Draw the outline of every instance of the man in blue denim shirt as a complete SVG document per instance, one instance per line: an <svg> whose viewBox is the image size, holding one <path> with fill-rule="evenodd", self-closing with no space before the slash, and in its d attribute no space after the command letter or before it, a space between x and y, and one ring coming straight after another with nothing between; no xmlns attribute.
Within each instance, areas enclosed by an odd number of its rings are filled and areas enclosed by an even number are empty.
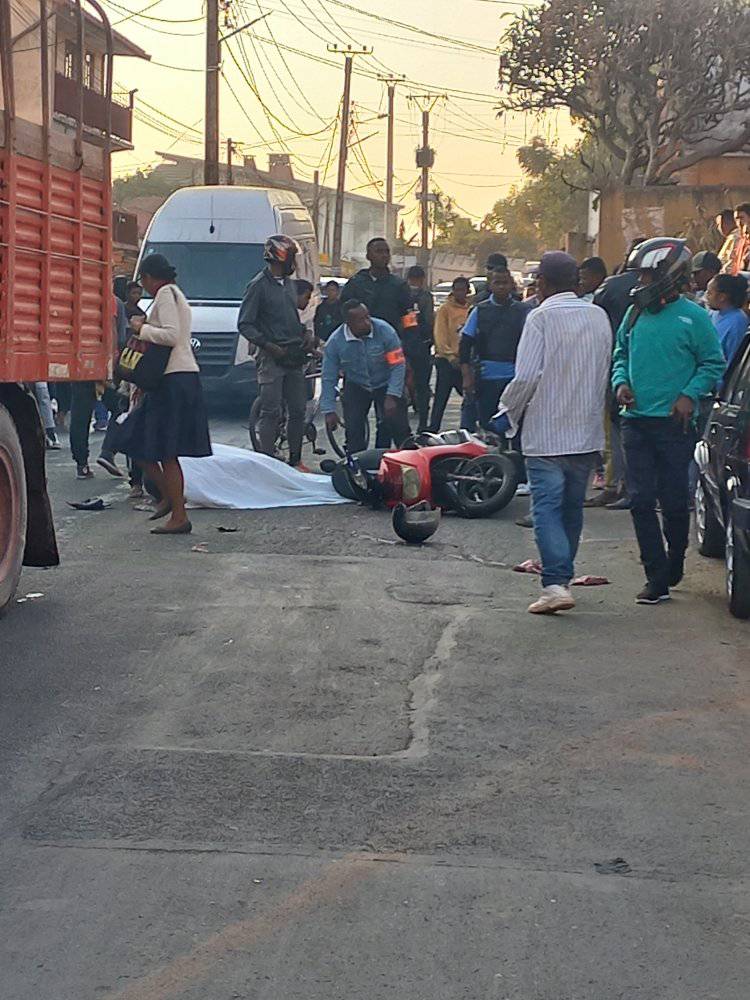
<svg viewBox="0 0 750 1000"><path fill-rule="evenodd" d="M367 306L356 300L348 300L343 306L344 323L331 335L326 344L323 357L321 407L328 428L334 430L339 424L336 408L336 388L340 374L344 376L342 401L347 450L352 454L366 448L366 424L371 407L374 402L379 426L387 427L389 433L399 445L410 433L403 395L405 376L405 359L400 339L393 327L384 321L371 317Z"/></svg>

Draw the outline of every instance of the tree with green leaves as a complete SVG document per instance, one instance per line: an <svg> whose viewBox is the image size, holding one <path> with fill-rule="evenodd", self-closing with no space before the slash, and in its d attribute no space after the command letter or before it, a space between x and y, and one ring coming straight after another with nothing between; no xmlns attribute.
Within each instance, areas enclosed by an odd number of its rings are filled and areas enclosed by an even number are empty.
<svg viewBox="0 0 750 1000"><path fill-rule="evenodd" d="M504 234L509 255L530 258L537 257L541 251L561 248L566 232L585 230L588 207L589 168L581 161L582 149L577 147L573 152L561 154L546 144L542 137L534 137L529 145L519 148L517 158L527 179L523 185L513 187L507 196L497 202L482 222L482 228ZM592 167L594 157L589 153Z"/></svg>
<svg viewBox="0 0 750 1000"><path fill-rule="evenodd" d="M541 113L565 107L588 139L608 152L612 163L611 178L624 184L669 183L674 174L707 158L744 149L750 142L750 7L745 0L618 0L546 0L517 14L501 40L500 81L504 91L501 101L503 111Z"/></svg>

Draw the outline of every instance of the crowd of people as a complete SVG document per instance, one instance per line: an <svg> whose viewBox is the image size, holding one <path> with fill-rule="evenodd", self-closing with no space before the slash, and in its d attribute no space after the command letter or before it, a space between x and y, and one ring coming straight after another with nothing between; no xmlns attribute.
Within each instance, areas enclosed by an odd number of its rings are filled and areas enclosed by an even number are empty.
<svg viewBox="0 0 750 1000"><path fill-rule="evenodd" d="M575 606L569 587L586 505L631 510L647 581L636 600L642 604L662 603L682 578L688 541L692 457L703 406L710 400L748 329L747 279L740 270L750 263L750 206L741 205L731 214L736 228L728 233L728 211L716 217L724 242L721 253L703 250L691 257L683 240L635 240L622 266L610 277L603 259L594 256L580 262L561 252L545 254L533 283L522 296L501 253L487 260L487 290L474 296L468 278L456 277L447 300L435 313L423 268L411 267L404 281L391 271L390 245L382 238L371 240L366 251L369 266L356 273L340 291L330 283L313 324L324 342L321 408L329 428L338 426L340 401L350 451L363 449L370 410L375 408L378 448L398 444L412 433L408 412L410 401L416 414L416 431L439 431L452 392L461 395L461 427L505 433L524 455L532 501L530 515L517 523L534 528L542 563L542 594L529 610L547 614ZM290 289L283 322L280 310L259 300L259 291L274 279L278 290L293 271L293 254L254 280L243 305L239 329L260 351L287 352L300 373L300 360L287 346L302 339ZM299 409L298 390L287 391L287 377L277 373L277 389L269 390L261 381L261 411L275 427L282 398L291 412ZM292 462L300 462L301 444L293 449ZM430 412L431 372L437 371ZM344 382L340 400L336 397L341 376ZM590 482L596 496L586 498Z"/></svg>
<svg viewBox="0 0 750 1000"><path fill-rule="evenodd" d="M436 311L423 267L410 267L404 280L392 271L390 246L384 238L371 239L365 251L368 264L345 283L327 282L312 321L305 321L314 286L295 276L298 246L283 234L271 237L264 247L265 267L248 285L237 323L255 358L260 402L257 428L261 451L275 456L279 422L285 409L290 464L304 472L301 447L313 383L304 373L312 355L322 357L320 409L330 430L337 429L343 412L347 450L354 454L367 446L370 412L375 411L377 448L398 445L413 433L440 431L452 393L461 397L460 426L468 430L505 435L523 456L528 480L518 490L532 495L530 514L516 523L534 528L542 565L542 593L528 610L546 614L574 607L571 583L585 506L631 511L647 581L637 602L659 604L682 579L695 474L693 452L702 417L748 332L748 271L750 267L750 203L716 216L722 247L690 254L684 240L637 238L612 276L599 256L579 261L560 251L546 253L527 288L519 290L502 253L488 257L486 289L477 293L466 276L455 277L448 299ZM131 336L167 351L159 383L145 392L130 384L77 383L69 388L35 384L49 448L59 448L55 423L69 410L71 448L78 478L90 478L89 437L92 424L106 426L98 463L115 477L125 475L115 456L127 455L132 498L142 497L144 476L158 501L153 518L169 518L157 533L184 534L192 530L184 505L180 457L212 454L191 336L191 313L169 261L155 253L144 259L139 277L113 305L113 331L120 351ZM144 292L154 300L147 317L140 304Z"/></svg>

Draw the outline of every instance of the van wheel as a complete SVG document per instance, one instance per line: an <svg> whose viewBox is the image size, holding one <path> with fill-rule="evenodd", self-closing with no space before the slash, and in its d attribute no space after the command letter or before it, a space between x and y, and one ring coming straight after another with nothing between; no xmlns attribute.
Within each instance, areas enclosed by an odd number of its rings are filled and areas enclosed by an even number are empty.
<svg viewBox="0 0 750 1000"><path fill-rule="evenodd" d="M713 510L712 503L701 477L699 477L695 495L695 512L696 532L699 552L702 556L719 558L724 555L725 545L725 533Z"/></svg>
<svg viewBox="0 0 750 1000"><path fill-rule="evenodd" d="M727 518L725 558L726 564L726 583L730 613L740 619L750 618L750 555L747 550L740 545L732 515L730 502L728 508Z"/></svg>
<svg viewBox="0 0 750 1000"><path fill-rule="evenodd" d="M0 405L0 616L15 594L22 567L27 521L27 498L23 454L15 425L6 409Z"/></svg>

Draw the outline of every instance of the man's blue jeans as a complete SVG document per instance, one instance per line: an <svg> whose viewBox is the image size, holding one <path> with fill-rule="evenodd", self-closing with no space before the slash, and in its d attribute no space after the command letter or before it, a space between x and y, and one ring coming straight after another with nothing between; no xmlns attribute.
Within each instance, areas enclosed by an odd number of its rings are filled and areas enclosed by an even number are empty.
<svg viewBox="0 0 750 1000"><path fill-rule="evenodd" d="M574 564L583 525L583 508L589 476L597 458L596 453L551 457L527 457L526 462L532 497L532 506L535 537L543 566L542 586L560 585L567 586L574 577Z"/></svg>

